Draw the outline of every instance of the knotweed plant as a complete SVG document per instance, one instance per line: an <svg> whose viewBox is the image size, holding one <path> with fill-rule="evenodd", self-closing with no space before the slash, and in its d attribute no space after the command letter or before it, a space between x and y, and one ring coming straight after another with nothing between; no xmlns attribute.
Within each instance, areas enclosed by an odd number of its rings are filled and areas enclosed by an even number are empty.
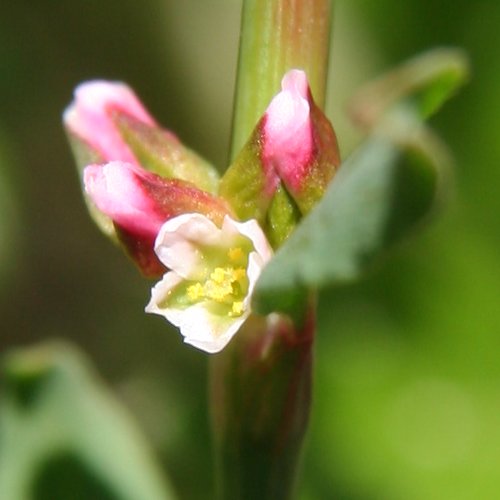
<svg viewBox="0 0 500 500"><path fill-rule="evenodd" d="M144 297L145 312L159 315L175 326L186 343L211 354L211 411L221 499L283 499L291 497L301 447L309 415L316 298L319 289L357 279L393 244L429 214L442 190L447 155L440 142L422 123L463 79L466 67L460 52L441 49L410 61L361 90L353 99L349 110L366 135L365 141L341 163L334 127L323 112L330 33L330 0L245 0L244 5L230 166L216 168L183 144L174 133L161 127L127 84L102 80L82 83L75 90L73 100L64 113L64 123L80 171L84 195L89 211L99 228L122 247L143 275L154 280L150 297Z"/></svg>

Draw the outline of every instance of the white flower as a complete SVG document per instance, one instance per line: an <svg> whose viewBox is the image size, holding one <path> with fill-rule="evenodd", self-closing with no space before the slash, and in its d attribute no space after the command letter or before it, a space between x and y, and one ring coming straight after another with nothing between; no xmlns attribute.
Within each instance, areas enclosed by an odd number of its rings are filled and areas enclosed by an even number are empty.
<svg viewBox="0 0 500 500"><path fill-rule="evenodd" d="M257 221L253 220L240 223L225 215L221 229L202 214L184 214L164 222L155 241L155 251L158 257L169 270L152 290L152 297L145 311L161 315L179 328L185 342L209 353L214 353L222 350L249 316L251 296L258 277L272 255L272 251Z"/></svg>

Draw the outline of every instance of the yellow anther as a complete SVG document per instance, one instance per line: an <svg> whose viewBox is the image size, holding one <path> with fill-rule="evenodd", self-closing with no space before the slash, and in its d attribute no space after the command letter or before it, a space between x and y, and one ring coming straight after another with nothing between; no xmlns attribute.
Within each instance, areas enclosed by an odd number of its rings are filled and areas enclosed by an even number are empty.
<svg viewBox="0 0 500 500"><path fill-rule="evenodd" d="M210 275L210 277L215 283L222 284L226 278L226 272L224 268L218 267L214 269L214 270Z"/></svg>
<svg viewBox="0 0 500 500"><path fill-rule="evenodd" d="M189 298L190 299L194 301L204 296L204 289L202 285L199 283L195 283L197 284L191 285L187 288L187 294Z"/></svg>
<svg viewBox="0 0 500 500"><path fill-rule="evenodd" d="M232 314L237 315L241 315L243 312L243 302L241 301L237 301L239 302L233 302L232 307Z"/></svg>
<svg viewBox="0 0 500 500"><path fill-rule="evenodd" d="M243 268L237 268L232 270L232 275L233 281L237 281L246 278L246 270Z"/></svg>
<svg viewBox="0 0 500 500"><path fill-rule="evenodd" d="M243 259L244 255L243 250L239 247L233 247L228 250L228 257L234 262Z"/></svg>
<svg viewBox="0 0 500 500"><path fill-rule="evenodd" d="M231 304L231 310L229 314L234 315L240 315L243 310L243 303L240 301L233 302L233 300L241 297L241 293L242 281L247 279L246 269L242 267L236 267L229 266L227 267L215 267L209 275L208 279L202 283L198 282L188 286L186 291L188 299L192 301L207 300L212 300L219 303ZM243 256L243 252L241 248L236 247L229 250L231 257Z"/></svg>
<svg viewBox="0 0 500 500"><path fill-rule="evenodd" d="M232 294L232 287L229 281L226 280L222 283L217 283L213 280L209 280L205 283L204 292L205 296L210 299L214 300L218 302L224 302L228 295Z"/></svg>

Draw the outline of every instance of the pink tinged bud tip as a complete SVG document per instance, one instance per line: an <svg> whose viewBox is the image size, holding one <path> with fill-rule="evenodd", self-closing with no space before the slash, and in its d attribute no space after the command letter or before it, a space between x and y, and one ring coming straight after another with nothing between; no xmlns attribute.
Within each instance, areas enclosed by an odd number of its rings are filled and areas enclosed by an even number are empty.
<svg viewBox="0 0 500 500"><path fill-rule="evenodd" d="M155 206L154 201L147 189L149 184L155 183L155 176L144 171L135 165L119 162L113 162L103 165L90 165L84 169L84 181L85 189L99 210L108 216L118 225L132 233L136 233L155 238L159 229L166 218L166 214L159 211Z"/></svg>
<svg viewBox="0 0 500 500"><path fill-rule="evenodd" d="M193 212L202 213L215 222L220 222L229 212L226 202L220 198L203 191L188 182L176 179L166 179L147 171L133 164L122 162L112 162L102 165L89 165L84 169L83 178L85 190L99 211L110 218L114 223L119 239L129 254L146 276L159 276L166 270L154 253L154 241L162 225L171 218L184 213Z"/></svg>
<svg viewBox="0 0 500 500"><path fill-rule="evenodd" d="M264 140L262 156L268 182L267 186L271 193L275 190L280 178L291 190L298 190L304 177L313 154L313 144L309 85L305 72L298 70L290 70L282 80L282 90L272 100L265 113L263 129Z"/></svg>
<svg viewBox="0 0 500 500"><path fill-rule="evenodd" d="M148 125L155 125L154 121L131 89L123 83L102 81L97 80L83 83L76 88L74 94L74 100L64 113L63 118L67 128L101 154L105 161L117 160L136 164L137 162L133 154L122 138L113 120L112 113L118 110L127 114Z"/></svg>

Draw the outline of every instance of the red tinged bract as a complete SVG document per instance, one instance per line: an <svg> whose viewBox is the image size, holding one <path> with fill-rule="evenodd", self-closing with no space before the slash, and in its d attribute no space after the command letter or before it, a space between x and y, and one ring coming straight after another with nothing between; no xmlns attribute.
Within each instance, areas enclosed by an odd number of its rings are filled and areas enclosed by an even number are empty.
<svg viewBox="0 0 500 500"><path fill-rule="evenodd" d="M166 270L154 253L154 241L163 223L172 218L185 213L200 213L217 224L221 223L225 215L231 214L224 200L197 188L191 183L177 179L166 179L145 170L133 164L118 162L111 162L103 165L90 165L84 169L84 184L86 192L99 211L110 218L114 223L118 236L130 255L139 266L144 275L154 277L160 275Z"/></svg>

